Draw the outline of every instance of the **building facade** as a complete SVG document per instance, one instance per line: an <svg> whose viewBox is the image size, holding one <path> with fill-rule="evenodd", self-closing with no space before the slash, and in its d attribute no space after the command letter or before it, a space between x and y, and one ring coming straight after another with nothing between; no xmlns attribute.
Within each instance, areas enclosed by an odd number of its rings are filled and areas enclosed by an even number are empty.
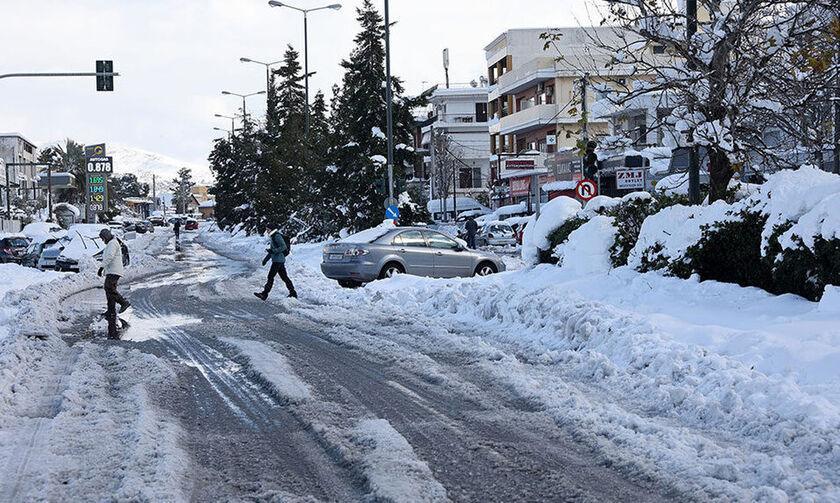
<svg viewBox="0 0 840 503"><path fill-rule="evenodd" d="M453 191L460 197L486 198L490 183L490 144L489 140L487 87L483 81L446 88L442 84L430 90L430 110L428 118L419 124L416 145L424 154L419 173L415 173L415 179L419 177L429 182L429 200L443 196L452 197Z"/></svg>
<svg viewBox="0 0 840 503"><path fill-rule="evenodd" d="M532 185L536 173L541 183L579 179L581 175L580 141L583 136L583 104L587 103L586 130L589 138L608 135L610 131L610 118L592 111L608 88L627 87L646 76L632 75L632 69L615 65L605 72L606 63L613 62L613 55L596 48L592 37L602 42L616 36L613 27L578 27L555 29L544 28L507 30L485 47L489 83L488 103L491 161L492 203L495 207L525 201L530 204L539 192ZM546 51L544 33L557 35Z"/></svg>
<svg viewBox="0 0 840 503"><path fill-rule="evenodd" d="M2 186L2 201L4 209L6 205L6 186L8 182L11 200L17 197L25 199L37 199L41 195L38 170L37 166L6 166L7 163L37 163L39 152L34 143L28 140L19 133L0 134L0 157L3 161L3 166L0 166L0 186ZM8 171L8 181L6 176Z"/></svg>

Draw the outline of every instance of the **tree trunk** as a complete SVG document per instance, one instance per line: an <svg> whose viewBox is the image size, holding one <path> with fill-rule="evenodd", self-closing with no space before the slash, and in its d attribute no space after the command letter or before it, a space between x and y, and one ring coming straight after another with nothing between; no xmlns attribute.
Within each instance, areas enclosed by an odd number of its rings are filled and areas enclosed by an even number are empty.
<svg viewBox="0 0 840 503"><path fill-rule="evenodd" d="M710 185L709 204L725 198L729 182L733 175L732 165L726 152L720 150L715 148L709 148L708 152L709 162Z"/></svg>

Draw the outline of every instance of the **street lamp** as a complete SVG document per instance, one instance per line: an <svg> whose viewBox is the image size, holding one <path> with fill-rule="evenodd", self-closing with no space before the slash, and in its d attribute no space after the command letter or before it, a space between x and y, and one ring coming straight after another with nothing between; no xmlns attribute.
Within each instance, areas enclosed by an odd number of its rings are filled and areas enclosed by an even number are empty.
<svg viewBox="0 0 840 503"><path fill-rule="evenodd" d="M246 94L242 94L226 91L221 91L221 94L226 95L236 96L242 98L243 110L243 124L247 120L246 103L245 101L247 97L249 97L257 95L266 94L266 91L260 91L252 93Z"/></svg>
<svg viewBox="0 0 840 503"><path fill-rule="evenodd" d="M309 9L303 9L286 4L275 0L272 0L267 3L273 7L287 7L300 12L304 14L304 46L305 68L304 67L305 78L305 137L308 144L309 139L310 123L309 104L309 93L308 48L307 13L327 9L337 10L341 9L342 4L335 4Z"/></svg>
<svg viewBox="0 0 840 503"><path fill-rule="evenodd" d="M282 62L282 60L269 63L266 63L248 58L243 57L239 60L244 63L248 63L249 62L259 64L265 66L266 70L266 93L270 92L270 67L274 65ZM268 94L266 99L268 100Z"/></svg>
<svg viewBox="0 0 840 503"><path fill-rule="evenodd" d="M231 120L231 131L233 131L235 127L234 120L235 122L235 118L234 116L230 116L219 114L214 114L215 117L220 118L226 118Z"/></svg>

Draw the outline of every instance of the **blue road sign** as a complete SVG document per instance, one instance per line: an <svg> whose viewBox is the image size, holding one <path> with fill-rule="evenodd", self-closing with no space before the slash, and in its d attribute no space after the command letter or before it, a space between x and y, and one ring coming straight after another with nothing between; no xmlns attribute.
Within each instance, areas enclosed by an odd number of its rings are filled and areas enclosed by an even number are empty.
<svg viewBox="0 0 840 503"><path fill-rule="evenodd" d="M399 208L396 206L391 206L386 209L386 219L393 219L395 220L399 218L400 214Z"/></svg>

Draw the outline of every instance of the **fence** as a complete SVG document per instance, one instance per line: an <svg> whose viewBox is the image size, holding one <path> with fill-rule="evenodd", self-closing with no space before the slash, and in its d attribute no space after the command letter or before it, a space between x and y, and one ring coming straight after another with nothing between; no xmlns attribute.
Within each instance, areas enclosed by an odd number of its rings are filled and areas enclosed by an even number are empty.
<svg viewBox="0 0 840 503"><path fill-rule="evenodd" d="M0 232L7 233L12 233L21 232L22 227L21 221L17 220L0 219Z"/></svg>

